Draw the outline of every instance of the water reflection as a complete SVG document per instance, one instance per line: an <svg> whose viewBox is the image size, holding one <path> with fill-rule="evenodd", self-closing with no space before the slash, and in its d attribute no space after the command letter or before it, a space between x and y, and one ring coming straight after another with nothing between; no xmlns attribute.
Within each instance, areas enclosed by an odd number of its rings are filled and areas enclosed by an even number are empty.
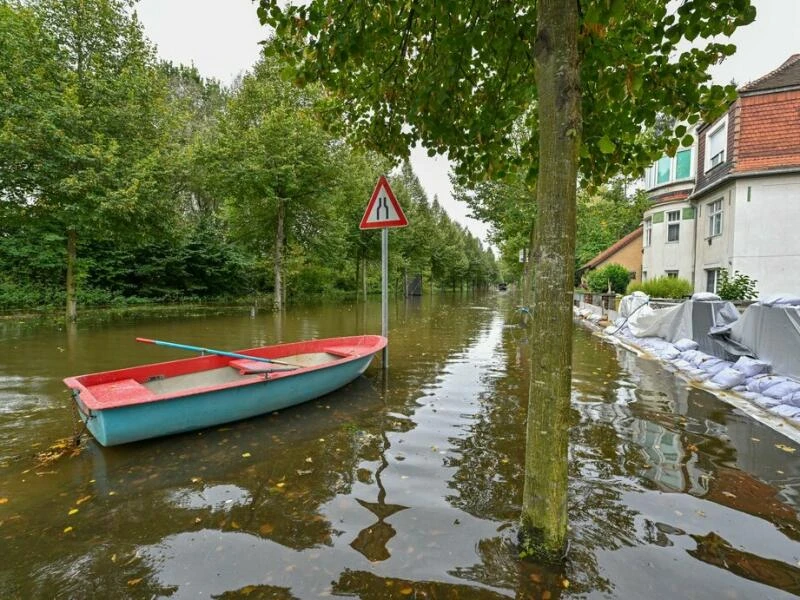
<svg viewBox="0 0 800 600"><path fill-rule="evenodd" d="M0 535L7 551L0 572L0 597L45 598L103 597L310 598L333 596L376 598L740 597L785 597L798 592L800 466L786 440L704 392L690 388L656 364L610 346L581 330L575 332L572 435L570 451L570 556L563 571L519 561L514 543L522 486L529 355L539 349L518 324L512 298L417 298L395 304L392 312L391 367L385 377L377 364L351 385L327 397L287 411L206 431L108 449L89 442L81 455L41 466L33 458L36 449L70 433L68 399L59 381L63 375L184 356L128 342L136 335L234 349L305 337L358 334L379 329L380 305L301 308L281 316L263 312L212 313L190 318L123 318L67 331L0 323L0 340L14 350L0 360Z"/></svg>

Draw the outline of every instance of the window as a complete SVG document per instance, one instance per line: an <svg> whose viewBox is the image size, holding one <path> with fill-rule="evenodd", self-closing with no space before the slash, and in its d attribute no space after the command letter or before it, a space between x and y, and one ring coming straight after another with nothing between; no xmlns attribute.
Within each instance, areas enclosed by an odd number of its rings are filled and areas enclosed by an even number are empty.
<svg viewBox="0 0 800 600"><path fill-rule="evenodd" d="M668 182L670 179L671 169L671 165L672 159L668 156L663 156L657 163L657 168L656 183L660 184Z"/></svg>
<svg viewBox="0 0 800 600"><path fill-rule="evenodd" d="M691 177L692 152L690 148L677 152L676 157L675 179L677 180L686 179Z"/></svg>
<svg viewBox="0 0 800 600"><path fill-rule="evenodd" d="M643 282L647 280L647 271L642 270L642 280Z"/></svg>
<svg viewBox="0 0 800 600"><path fill-rule="evenodd" d="M652 218L649 217L644 220L644 247L648 247L651 245L652 233Z"/></svg>
<svg viewBox="0 0 800 600"><path fill-rule="evenodd" d="M636 272L634 271L629 271L629 279L631 280L635 280L636 278Z"/></svg>
<svg viewBox="0 0 800 600"><path fill-rule="evenodd" d="M708 238L721 235L722 231L722 198L708 204Z"/></svg>
<svg viewBox="0 0 800 600"><path fill-rule="evenodd" d="M664 272L667 278L672 279L677 279L679 274L679 271L675 270L669 270Z"/></svg>
<svg viewBox="0 0 800 600"><path fill-rule="evenodd" d="M679 242L681 212L679 210L667 212L668 229L667 232L667 242Z"/></svg>
<svg viewBox="0 0 800 600"><path fill-rule="evenodd" d="M706 135L705 162L705 170L707 171L726 161L727 131L728 120L726 115L719 125L714 128Z"/></svg>
<svg viewBox="0 0 800 600"><path fill-rule="evenodd" d="M717 293L717 289L719 281L719 269L706 269L707 280L706 291L713 293Z"/></svg>

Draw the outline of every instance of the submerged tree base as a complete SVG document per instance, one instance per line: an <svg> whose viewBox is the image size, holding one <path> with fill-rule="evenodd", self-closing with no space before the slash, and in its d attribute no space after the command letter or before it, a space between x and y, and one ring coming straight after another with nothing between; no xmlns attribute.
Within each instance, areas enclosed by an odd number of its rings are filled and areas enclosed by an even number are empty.
<svg viewBox="0 0 800 600"><path fill-rule="evenodd" d="M526 527L522 525L518 533L519 558L542 564L551 565L559 565L563 564L567 557L569 549L569 541L565 542L563 546L559 547L554 547L546 537L543 530L539 528Z"/></svg>

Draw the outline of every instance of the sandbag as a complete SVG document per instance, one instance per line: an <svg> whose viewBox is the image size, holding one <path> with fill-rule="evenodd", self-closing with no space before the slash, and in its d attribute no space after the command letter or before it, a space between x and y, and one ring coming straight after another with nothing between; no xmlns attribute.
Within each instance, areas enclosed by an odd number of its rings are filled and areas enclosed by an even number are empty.
<svg viewBox="0 0 800 600"><path fill-rule="evenodd" d="M691 339L687 338L682 338L677 341L673 344L678 350L682 352L690 350L694 350L698 348L698 343Z"/></svg>
<svg viewBox="0 0 800 600"><path fill-rule="evenodd" d="M797 392L800 392L800 384L786 378L785 380L769 387L763 392L763 394L772 398L782 399L792 395Z"/></svg>
<svg viewBox="0 0 800 600"><path fill-rule="evenodd" d="M724 369L715 375L711 380L711 382L717 385L722 389L729 389L741 384L746 380L744 374L730 367Z"/></svg>
<svg viewBox="0 0 800 600"><path fill-rule="evenodd" d="M748 380L747 385L748 391L757 392L755 393L763 394L765 390L769 388L769 387L786 380L786 378L772 375L759 375Z"/></svg>
<svg viewBox="0 0 800 600"><path fill-rule="evenodd" d="M792 419L796 419L800 418L800 407L782 404L769 409L769 412L775 415L785 418Z"/></svg>
<svg viewBox="0 0 800 600"><path fill-rule="evenodd" d="M733 368L743 373L748 377L752 377L769 371L770 366L767 362L745 356L742 356L734 363Z"/></svg>

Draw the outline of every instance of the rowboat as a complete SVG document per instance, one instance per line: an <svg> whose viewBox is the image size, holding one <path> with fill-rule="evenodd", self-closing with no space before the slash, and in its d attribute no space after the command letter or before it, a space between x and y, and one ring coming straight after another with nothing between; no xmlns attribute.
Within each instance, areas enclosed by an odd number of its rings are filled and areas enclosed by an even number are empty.
<svg viewBox="0 0 800 600"><path fill-rule="evenodd" d="M201 429L277 411L327 394L351 382L366 370L375 354L386 346L387 339L375 334L304 341L226 352L143 339L138 340L186 349L208 351L208 355L65 378L64 382L71 391L81 419L98 442L105 447Z"/></svg>

